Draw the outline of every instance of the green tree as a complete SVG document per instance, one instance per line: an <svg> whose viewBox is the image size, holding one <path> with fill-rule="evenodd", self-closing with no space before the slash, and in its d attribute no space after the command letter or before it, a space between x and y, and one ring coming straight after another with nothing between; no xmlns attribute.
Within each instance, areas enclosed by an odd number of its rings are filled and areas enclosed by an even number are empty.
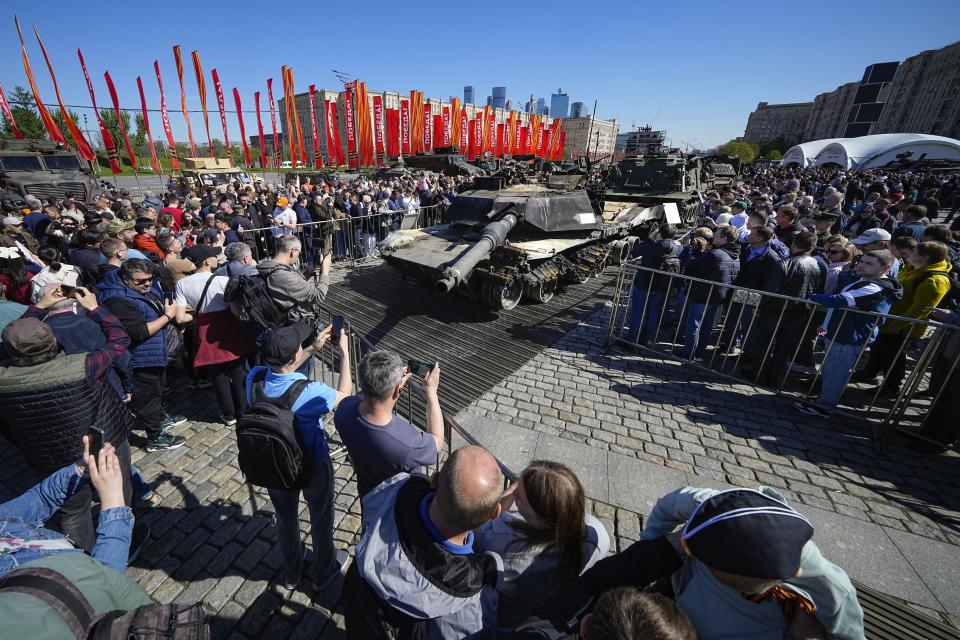
<svg viewBox="0 0 960 640"><path fill-rule="evenodd" d="M779 150L773 149L767 153L766 157L771 160L782 160L783 154Z"/></svg>
<svg viewBox="0 0 960 640"><path fill-rule="evenodd" d="M50 114L67 141L72 145L72 140L63 113L58 109L51 109ZM68 109L68 113L70 117L77 126L80 127L80 116L75 112Z"/></svg>
<svg viewBox="0 0 960 640"><path fill-rule="evenodd" d="M48 139L47 131L36 109L33 97L24 87L17 85L9 95L8 99L13 117L24 138L29 139ZM0 137L7 139L15 138L12 126L4 115L2 132L0 132Z"/></svg>
<svg viewBox="0 0 960 640"><path fill-rule="evenodd" d="M721 154L729 155L738 158L747 163L751 162L756 158L758 150L758 146L746 142L733 140L719 146L717 150Z"/></svg>
<svg viewBox="0 0 960 640"><path fill-rule="evenodd" d="M138 158L138 166L143 166L143 151L148 148L147 143L146 126L142 114L135 114L135 132L131 141Z"/></svg>

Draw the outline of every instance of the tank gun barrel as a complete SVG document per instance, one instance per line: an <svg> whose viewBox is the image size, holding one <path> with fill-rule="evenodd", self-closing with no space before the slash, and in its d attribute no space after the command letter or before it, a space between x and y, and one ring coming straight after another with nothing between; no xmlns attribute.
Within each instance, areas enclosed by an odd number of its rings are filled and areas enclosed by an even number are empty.
<svg viewBox="0 0 960 640"><path fill-rule="evenodd" d="M452 264L445 268L440 278L436 284L436 290L442 294L448 293L466 281L472 271L480 261L488 257L492 250L503 243L507 235L518 221L517 215L513 213L507 213L499 219L489 223L484 227L483 232L477 243Z"/></svg>

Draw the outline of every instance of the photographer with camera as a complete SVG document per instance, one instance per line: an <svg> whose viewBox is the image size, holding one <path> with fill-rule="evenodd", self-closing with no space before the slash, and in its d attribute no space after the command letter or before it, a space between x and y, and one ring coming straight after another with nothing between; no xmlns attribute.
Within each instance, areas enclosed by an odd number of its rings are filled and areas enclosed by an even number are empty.
<svg viewBox="0 0 960 640"><path fill-rule="evenodd" d="M299 239L293 235L286 235L276 239L276 251L272 259L263 260L257 266L258 273L264 279L268 295L275 305L287 313L287 322L303 322L311 324L316 317L316 306L326 298L329 286L331 255L324 256L319 269L314 274L314 278L305 278L295 267L303 257L303 248Z"/></svg>
<svg viewBox="0 0 960 640"><path fill-rule="evenodd" d="M415 361L403 362L397 354L385 349L367 354L358 364L358 379L363 395L350 396L341 402L335 415L335 427L348 451L357 475L358 493L361 500L383 481L399 473L414 473L420 466L436 464L438 453L444 447L444 423L438 395L440 372L439 363L429 364ZM394 413L394 407L411 375L421 376L426 397L426 430L420 430Z"/></svg>

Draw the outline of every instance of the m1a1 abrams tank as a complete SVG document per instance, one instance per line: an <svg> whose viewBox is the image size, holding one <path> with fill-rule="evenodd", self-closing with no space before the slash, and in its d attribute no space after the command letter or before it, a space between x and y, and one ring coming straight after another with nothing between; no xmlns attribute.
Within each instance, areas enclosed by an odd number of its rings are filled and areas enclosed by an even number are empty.
<svg viewBox="0 0 960 640"><path fill-rule="evenodd" d="M588 187L599 207L605 212L614 212L629 206L644 208L642 221L649 223L660 220L679 225L691 224L700 214L703 208L700 193L710 187L698 157L686 157L676 154L662 154L657 156L629 157L609 166Z"/></svg>
<svg viewBox="0 0 960 640"><path fill-rule="evenodd" d="M598 215L586 190L562 191L538 184L516 184L501 190L476 190L463 192L445 212L451 223L422 229L391 232L379 246L386 261L404 273L418 278L433 286L439 295L459 291L479 300L493 309L512 309L523 296L536 302L548 302L563 283L581 283L602 272L608 262L618 263L627 258L633 238L628 236L639 226L643 208L627 207L620 211Z"/></svg>

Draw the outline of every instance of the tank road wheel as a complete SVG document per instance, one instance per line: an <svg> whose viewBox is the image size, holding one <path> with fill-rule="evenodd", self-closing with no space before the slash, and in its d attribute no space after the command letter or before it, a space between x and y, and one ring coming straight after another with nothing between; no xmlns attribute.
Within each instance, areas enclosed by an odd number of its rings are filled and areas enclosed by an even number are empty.
<svg viewBox="0 0 960 640"><path fill-rule="evenodd" d="M508 281L485 279L481 287L481 294L484 301L490 307L497 310L510 310L517 306L523 293L523 288L522 281L518 278L512 278Z"/></svg>
<svg viewBox="0 0 960 640"><path fill-rule="evenodd" d="M530 284L524 287L524 297L527 299L537 303L547 303L554 297L556 286L556 280L546 281L538 279L535 284Z"/></svg>
<svg viewBox="0 0 960 640"><path fill-rule="evenodd" d="M629 259L632 248L632 243L629 243L625 240L619 240L612 243L609 256L610 264L617 266L625 262Z"/></svg>

